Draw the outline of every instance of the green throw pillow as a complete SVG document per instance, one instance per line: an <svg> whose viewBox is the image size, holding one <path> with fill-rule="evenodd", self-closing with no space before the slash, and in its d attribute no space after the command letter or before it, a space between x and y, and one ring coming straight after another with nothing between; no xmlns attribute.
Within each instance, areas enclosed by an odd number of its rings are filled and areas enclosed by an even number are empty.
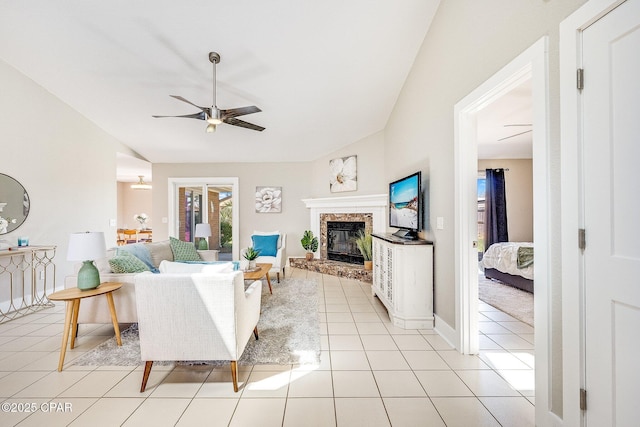
<svg viewBox="0 0 640 427"><path fill-rule="evenodd" d="M170 246L174 256L174 261L202 261L196 249L194 244L191 242L180 241L180 240L170 236Z"/></svg>
<svg viewBox="0 0 640 427"><path fill-rule="evenodd" d="M139 259L130 253L122 250L118 250L113 258L109 259L108 262L111 268L114 273L135 273L147 271L150 271L149 267L143 262Z"/></svg>

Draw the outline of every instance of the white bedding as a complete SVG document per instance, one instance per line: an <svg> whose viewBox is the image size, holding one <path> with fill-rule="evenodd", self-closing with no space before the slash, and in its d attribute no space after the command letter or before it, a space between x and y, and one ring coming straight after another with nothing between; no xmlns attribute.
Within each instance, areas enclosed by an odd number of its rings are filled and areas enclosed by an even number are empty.
<svg viewBox="0 0 640 427"><path fill-rule="evenodd" d="M504 242L491 245L485 253L480 264L485 268L492 268L508 274L521 276L527 279L533 280L533 264L525 268L521 269L517 268L517 255L518 247L523 246L533 247L533 242Z"/></svg>

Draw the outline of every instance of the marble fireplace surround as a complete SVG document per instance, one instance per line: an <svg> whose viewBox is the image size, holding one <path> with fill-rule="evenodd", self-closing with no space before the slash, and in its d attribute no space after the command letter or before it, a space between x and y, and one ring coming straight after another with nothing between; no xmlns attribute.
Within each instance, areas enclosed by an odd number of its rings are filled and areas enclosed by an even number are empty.
<svg viewBox="0 0 640 427"><path fill-rule="evenodd" d="M322 260L328 260L328 244L327 240L328 228L327 222L364 222L365 226L364 231L372 234L373 226L373 215L370 213L328 213L320 215L320 236L319 240L320 258Z"/></svg>
<svg viewBox="0 0 640 427"><path fill-rule="evenodd" d="M375 195L303 199L306 206L310 211L310 229L319 239L319 250L314 256L326 261L327 255L326 235L327 231L326 221L365 221L365 230L374 233L384 233L386 230L388 197L385 193Z"/></svg>

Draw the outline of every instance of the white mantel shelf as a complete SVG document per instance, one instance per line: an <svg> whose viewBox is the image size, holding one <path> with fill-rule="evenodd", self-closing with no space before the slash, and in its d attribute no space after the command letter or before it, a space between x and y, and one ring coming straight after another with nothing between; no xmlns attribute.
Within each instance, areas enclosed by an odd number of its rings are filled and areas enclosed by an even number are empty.
<svg viewBox="0 0 640 427"><path fill-rule="evenodd" d="M365 207L379 207L386 208L388 201L388 196L385 194L377 194L373 195L351 196L322 198L314 198L302 199L307 208L337 208L357 209L355 210L349 210L344 212L358 212Z"/></svg>
<svg viewBox="0 0 640 427"><path fill-rule="evenodd" d="M310 229L314 234L314 236L320 236L320 215L330 213L370 213L373 217L373 233L385 233L387 225L387 216L388 194L375 194L373 195L345 196L341 197L315 198L301 199L310 211Z"/></svg>

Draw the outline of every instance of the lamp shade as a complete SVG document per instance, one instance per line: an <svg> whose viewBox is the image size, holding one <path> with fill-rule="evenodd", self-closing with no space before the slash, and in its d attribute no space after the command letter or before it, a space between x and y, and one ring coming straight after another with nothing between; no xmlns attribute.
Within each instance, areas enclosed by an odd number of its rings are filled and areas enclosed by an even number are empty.
<svg viewBox="0 0 640 427"><path fill-rule="evenodd" d="M82 232L80 233L74 233L70 235L68 248L67 259L71 261L77 261L94 260L106 257L106 246L103 232Z"/></svg>
<svg viewBox="0 0 640 427"><path fill-rule="evenodd" d="M200 224L196 224L195 233L195 237L209 237L212 235L211 230L210 224L206 223L198 223Z"/></svg>

